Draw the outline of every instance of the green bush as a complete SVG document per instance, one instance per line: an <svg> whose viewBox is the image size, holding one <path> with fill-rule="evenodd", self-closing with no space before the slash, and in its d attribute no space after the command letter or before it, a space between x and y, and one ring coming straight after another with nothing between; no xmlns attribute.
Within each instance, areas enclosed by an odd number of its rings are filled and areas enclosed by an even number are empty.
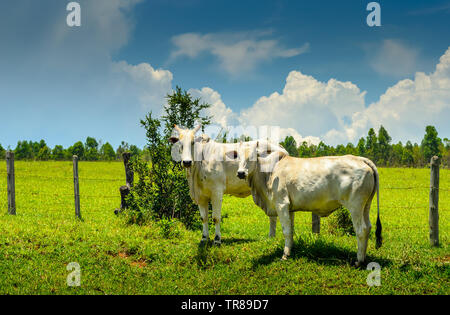
<svg viewBox="0 0 450 315"><path fill-rule="evenodd" d="M179 237L180 233L180 231L178 228L178 224L177 226L178 221L174 219L170 219L164 218L160 220L157 223L160 229L160 233L162 237L167 239L171 239Z"/></svg>
<svg viewBox="0 0 450 315"><path fill-rule="evenodd" d="M158 221L165 219L177 219L184 223L189 229L199 226L198 207L192 202L189 192L189 188L184 169L180 164L172 160L171 147L168 140L172 132L175 123L193 129L195 121L200 120L204 126L209 124L209 118L200 116L201 111L211 105L207 104L200 104L198 99L192 100L189 94L178 87L173 94L167 96L168 104L165 108L165 115L160 119L153 118L150 112L141 123L146 131L148 153L151 164L136 157L132 159L131 165L137 179L128 198L128 222L142 224L151 219Z"/></svg>
<svg viewBox="0 0 450 315"><path fill-rule="evenodd" d="M328 220L328 230L333 234L346 234L355 235L352 221L351 216L348 210L344 207L340 207L328 217L327 222Z"/></svg>
<svg viewBox="0 0 450 315"><path fill-rule="evenodd" d="M2 146L0 143L0 159L5 159L6 155L6 151Z"/></svg>

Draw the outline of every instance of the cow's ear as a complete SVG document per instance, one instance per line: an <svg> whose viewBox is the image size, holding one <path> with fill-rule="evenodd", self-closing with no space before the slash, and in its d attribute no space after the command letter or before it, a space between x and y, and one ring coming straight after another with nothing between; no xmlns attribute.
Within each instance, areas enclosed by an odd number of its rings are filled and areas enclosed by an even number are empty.
<svg viewBox="0 0 450 315"><path fill-rule="evenodd" d="M208 135L204 134L202 134L201 139L202 137L202 142L204 143L208 143L211 139Z"/></svg>
<svg viewBox="0 0 450 315"><path fill-rule="evenodd" d="M179 138L173 136L169 138L169 141L173 144L179 141Z"/></svg>

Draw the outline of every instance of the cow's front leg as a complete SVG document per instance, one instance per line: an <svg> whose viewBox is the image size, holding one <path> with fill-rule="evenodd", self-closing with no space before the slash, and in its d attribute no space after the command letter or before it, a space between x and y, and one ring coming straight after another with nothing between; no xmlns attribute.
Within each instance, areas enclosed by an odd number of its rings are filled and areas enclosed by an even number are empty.
<svg viewBox="0 0 450 315"><path fill-rule="evenodd" d="M201 243L207 243L209 239L209 234L208 215L208 202L201 204L199 204L199 208L203 226L202 236Z"/></svg>
<svg viewBox="0 0 450 315"><path fill-rule="evenodd" d="M269 217L270 221L270 224L269 237L274 238L276 234L276 229L277 217L275 216L271 216Z"/></svg>
<svg viewBox="0 0 450 315"><path fill-rule="evenodd" d="M290 256L291 250L293 246L293 232L290 212L289 211L289 205L287 204L285 205L281 205L277 207L277 211L280 221L282 228L283 234L285 238L285 245L283 253L282 260L286 260Z"/></svg>
<svg viewBox="0 0 450 315"><path fill-rule="evenodd" d="M213 212L212 213L213 217L213 221L215 225L215 233L214 244L216 245L220 245L221 243L220 222L221 224L221 213L222 199L223 195L222 194L218 194L211 199L212 208Z"/></svg>

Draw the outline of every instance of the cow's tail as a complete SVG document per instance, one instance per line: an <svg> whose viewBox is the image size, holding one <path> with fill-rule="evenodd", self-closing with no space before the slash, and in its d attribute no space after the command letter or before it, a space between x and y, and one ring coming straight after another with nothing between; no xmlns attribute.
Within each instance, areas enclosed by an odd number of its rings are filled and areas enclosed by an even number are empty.
<svg viewBox="0 0 450 315"><path fill-rule="evenodd" d="M375 183L374 192L374 194L376 189L377 199L377 212L376 231L375 233L376 237L376 247L377 249L381 247L382 245L382 226L380 218L380 211L379 190L379 176L376 165L369 159L364 159L365 163L369 165L372 169L374 173Z"/></svg>

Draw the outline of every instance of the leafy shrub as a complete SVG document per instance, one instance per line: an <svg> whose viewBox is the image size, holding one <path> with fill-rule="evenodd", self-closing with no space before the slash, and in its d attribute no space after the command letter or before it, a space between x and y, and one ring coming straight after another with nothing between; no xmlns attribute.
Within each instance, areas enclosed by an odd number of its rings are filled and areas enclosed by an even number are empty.
<svg viewBox="0 0 450 315"><path fill-rule="evenodd" d="M174 238L179 237L180 233L180 232L177 227L177 221L173 219L163 218L162 219L157 222L159 223L157 223L160 228L160 232L162 236L162 237L170 239Z"/></svg>
<svg viewBox="0 0 450 315"><path fill-rule="evenodd" d="M336 234L346 234L355 235L352 221L351 216L348 210L343 207L339 208L327 218L328 224L328 228L331 233Z"/></svg>
<svg viewBox="0 0 450 315"><path fill-rule="evenodd" d="M198 207L192 201L189 194L189 188L184 169L180 164L172 160L171 147L168 140L172 132L175 123L193 129L195 121L200 120L203 126L209 124L209 118L200 116L202 110L210 106L209 104L200 104L199 99L192 100L189 94L177 87L173 94L167 96L168 104L165 108L165 115L160 119L153 118L150 112L140 124L146 129L147 145L151 165L147 162L136 158L132 159L131 166L138 179L135 183L128 198L129 211L128 215L129 222L142 224L151 219L158 221L165 219L177 219L181 221L190 229L199 226Z"/></svg>

